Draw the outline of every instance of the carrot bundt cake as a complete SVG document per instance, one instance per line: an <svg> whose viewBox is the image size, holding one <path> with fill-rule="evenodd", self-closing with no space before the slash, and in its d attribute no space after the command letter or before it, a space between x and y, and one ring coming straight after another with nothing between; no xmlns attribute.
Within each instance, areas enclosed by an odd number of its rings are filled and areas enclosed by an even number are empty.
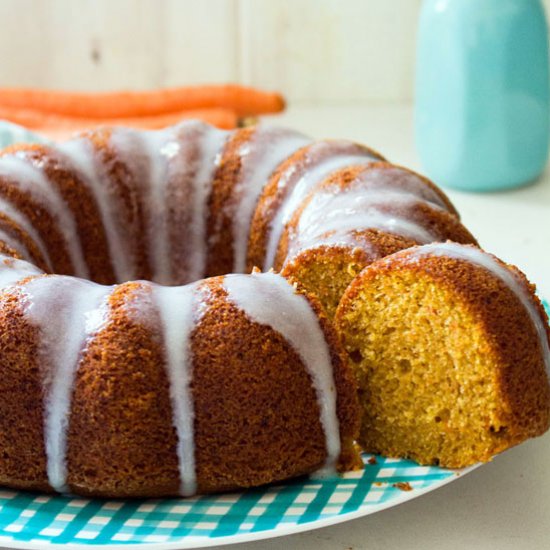
<svg viewBox="0 0 550 550"><path fill-rule="evenodd" d="M377 152L345 140L313 142L298 132L261 126L225 132L194 120L161 131L145 132L121 128L93 130L58 146L18 145L0 152L0 429L0 483L11 487L113 497L185 495L250 487L305 474L353 469L360 463L353 443L359 433L360 408L354 371L358 377L363 410L373 394L361 373L371 371L365 346L376 337L364 329L385 321L375 315L369 324L352 311L368 310L361 287L373 269L352 278L375 260L418 244L447 240L476 244L444 194L424 178L386 162ZM532 425L513 408L522 402L515 377L506 388L497 376L483 386L509 392L514 404L489 394L478 410L505 442L541 432L544 424L544 394L525 393L538 418ZM378 445L377 426L365 414L361 440L366 448L401 455L399 443ZM483 321L464 305L454 315L467 317L483 345ZM343 293L337 324L352 358L351 364L322 305L332 316ZM501 443L467 456L463 460L482 459L507 446ZM527 378L524 388L542 380L532 355ZM446 426L448 405L439 409L437 426ZM458 264L458 284L473 269ZM418 269L420 289L431 272ZM466 304L458 290L447 299ZM510 292L499 288L508 302L513 310ZM494 407L510 407L509 418ZM516 311L509 322L526 320ZM428 458L446 460L443 451ZM535 342L529 331L519 337ZM418 389L420 403L428 390ZM441 345L435 333L434 350Z"/></svg>
<svg viewBox="0 0 550 550"><path fill-rule="evenodd" d="M550 387L547 374L550 361L548 319L532 287L521 272L475 247L449 243L438 243L403 250L369 265L348 287L337 309L335 322L356 374L362 411L360 444L368 451L394 457L409 457L423 464L438 464L448 467L461 467L489 459L495 454L547 430L550 422Z"/></svg>

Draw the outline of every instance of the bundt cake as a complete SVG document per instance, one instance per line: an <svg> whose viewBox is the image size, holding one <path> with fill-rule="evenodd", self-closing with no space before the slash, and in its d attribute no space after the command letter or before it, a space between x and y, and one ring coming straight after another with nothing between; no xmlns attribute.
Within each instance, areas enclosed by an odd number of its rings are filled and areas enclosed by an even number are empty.
<svg viewBox="0 0 550 550"><path fill-rule="evenodd" d="M461 260L402 251L423 243L448 240L476 244L444 194L423 177L389 163L369 148L342 140L313 142L297 132L260 126L225 132L192 120L161 131L143 132L122 128L93 130L58 146L18 145L0 152L0 440L0 484L12 487L112 497L187 495L250 487L305 474L354 469L361 464L354 444L363 407L362 442L366 448L451 465L483 458L545 428L547 399L537 361L541 351L510 352L506 365L527 360L522 396L516 363L507 370L493 365L505 355L504 344L489 329L505 330L527 318L497 277ZM481 376L486 399L475 412L493 431L474 450L459 458L440 449L432 428L409 432L425 439L405 450L406 428L393 431L394 417L372 421L368 415L374 380L369 344L385 339L383 306L397 313L423 289L450 316L438 318L433 349L443 349L441 330L466 319L487 357L452 342L457 353L434 370L471 357L495 377ZM388 282L388 297L379 297L366 283L377 273L391 283L394 264L396 280L408 272L421 275L400 282L400 295ZM454 429L454 409L432 398L438 428ZM430 287L430 280L443 281L431 261L456 270L456 286ZM383 398L400 385L393 380L372 405L372 411L384 410ZM415 360L399 350L397 364L405 373ZM429 389L410 385L424 404ZM510 316L496 322L497 300ZM339 336L323 308L332 316L343 293L336 315ZM400 412L411 422L404 392ZM448 444L465 443L467 435L451 436ZM425 327L423 319L419 329L409 330L405 342ZM466 328L447 336L462 341ZM535 333L520 336L535 346ZM343 337L352 360L345 355L339 339ZM469 296L467 281L480 291ZM535 395L530 385L539 382L542 389ZM418 340L419 352L431 339ZM373 310L367 322L361 312Z"/></svg>
<svg viewBox="0 0 550 550"><path fill-rule="evenodd" d="M387 456L411 458L422 464L437 464L454 468L488 460L495 454L547 430L550 422L550 386L548 380L550 361L548 319L532 287L521 272L475 247L449 243L438 243L406 249L370 264L348 287L337 309L335 323L355 370L362 411L360 443L364 449Z"/></svg>
<svg viewBox="0 0 550 550"><path fill-rule="evenodd" d="M107 286L72 277L42 274L33 264L3 256L0 263L0 362L3 371L0 380L0 483L11 487L112 497L187 495L253 486L308 473L354 468L359 463L354 444L358 429L358 405L354 384L331 327L315 305L284 278L273 273L217 277L183 286L166 287L143 281Z"/></svg>

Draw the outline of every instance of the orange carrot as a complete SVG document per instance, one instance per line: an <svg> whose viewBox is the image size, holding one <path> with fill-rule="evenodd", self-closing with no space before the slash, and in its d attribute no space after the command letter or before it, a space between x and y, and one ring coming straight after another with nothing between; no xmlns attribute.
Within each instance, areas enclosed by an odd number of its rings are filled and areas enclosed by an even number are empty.
<svg viewBox="0 0 550 550"><path fill-rule="evenodd" d="M101 126L122 126L146 129L157 129L172 125L184 119L199 119L223 129L231 129L237 126L238 118L233 111L226 109L205 109L184 111L153 116L118 118L107 119L71 117L55 114L51 114L28 109L21 109L7 108L0 106L0 119L7 120L46 134L50 132L66 134Z"/></svg>
<svg viewBox="0 0 550 550"><path fill-rule="evenodd" d="M22 109L30 109L69 116L87 118L125 118L157 115L172 112L188 110L223 108L233 110L239 117L278 112L284 110L284 99L280 94L262 91L254 88L228 84L181 87L146 91L126 91L93 93L34 89L35 88L0 88L0 106Z"/></svg>

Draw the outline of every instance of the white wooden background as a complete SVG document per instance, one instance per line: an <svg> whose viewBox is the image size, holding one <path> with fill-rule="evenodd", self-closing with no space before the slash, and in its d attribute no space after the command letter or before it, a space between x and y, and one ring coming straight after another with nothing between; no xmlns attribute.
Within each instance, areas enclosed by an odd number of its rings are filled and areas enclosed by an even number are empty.
<svg viewBox="0 0 550 550"><path fill-rule="evenodd" d="M412 98L416 26L421 0L0 0L0 87L21 85L80 89L145 88L196 83L234 81L281 90L295 103L351 103L375 101L408 101Z"/></svg>

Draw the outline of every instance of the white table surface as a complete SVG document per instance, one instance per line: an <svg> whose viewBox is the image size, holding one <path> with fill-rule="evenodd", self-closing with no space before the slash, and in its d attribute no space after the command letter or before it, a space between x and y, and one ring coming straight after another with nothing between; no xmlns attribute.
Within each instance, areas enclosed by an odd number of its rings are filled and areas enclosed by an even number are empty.
<svg viewBox="0 0 550 550"><path fill-rule="evenodd" d="M474 550L550 550L550 433L525 443L497 457L490 463L451 484L415 500L373 515L335 526L287 537L239 545L239 550L272 550L285 549L308 550L353 550L357 549L382 550ZM550 298L550 177L548 169L539 181L528 187L513 191L487 194L466 194L446 190L460 212L464 222L484 247L507 261L518 265L538 287L540 293ZM375 107L291 107L277 122L303 131L315 137L350 138L372 146L393 162L421 170L414 148L412 111L409 105L382 105Z"/></svg>

